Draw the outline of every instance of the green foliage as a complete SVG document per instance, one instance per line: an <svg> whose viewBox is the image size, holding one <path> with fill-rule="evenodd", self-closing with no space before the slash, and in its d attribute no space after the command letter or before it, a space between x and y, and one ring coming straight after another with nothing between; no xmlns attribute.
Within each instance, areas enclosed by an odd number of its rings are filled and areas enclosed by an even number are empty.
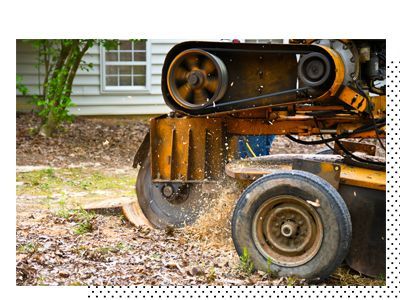
<svg viewBox="0 0 400 300"><path fill-rule="evenodd" d="M124 252L128 250L129 250L129 246L125 244L122 242L118 242L116 246L116 249L118 249L118 251Z"/></svg>
<svg viewBox="0 0 400 300"><path fill-rule="evenodd" d="M102 45L108 49L118 46L118 40L71 39L61 39L55 40L41 39L39 40L31 40L30 42L38 50L38 54L37 68L44 68L44 78L41 94L33 96L33 102L37 108L37 112L42 120L42 125L39 132L46 136L51 136L56 129L64 122L70 122L74 119L68 110L74 105L71 99L72 85L78 69L88 71L93 68L93 64L87 63L83 60L83 56L89 49L95 45Z"/></svg>
<svg viewBox="0 0 400 300"><path fill-rule="evenodd" d="M51 178L55 178L55 172L53 168L48 168L44 170L43 171L43 172L46 176L47 174L47 177Z"/></svg>
<svg viewBox="0 0 400 300"><path fill-rule="evenodd" d="M27 254L31 254L36 252L38 248L38 245L34 243L30 242L22 245L21 245L17 248L17 252L20 253Z"/></svg>
<svg viewBox="0 0 400 300"><path fill-rule="evenodd" d="M385 281L386 279L386 278L385 274L379 274L376 278L379 280Z"/></svg>
<svg viewBox="0 0 400 300"><path fill-rule="evenodd" d="M240 264L239 269L244 272L248 275L252 274L255 271L254 264L249 255L248 250L246 247L243 249L243 253L240 257Z"/></svg>
<svg viewBox="0 0 400 300"><path fill-rule="evenodd" d="M267 266L265 274L268 278L273 278L278 276L276 271L273 271L271 267L272 263L272 260L269 256L267 259Z"/></svg>
<svg viewBox="0 0 400 300"><path fill-rule="evenodd" d="M22 83L22 78L23 80L22 76L18 75L16 75L16 88L21 94L25 96L27 95L29 91L27 87Z"/></svg>
<svg viewBox="0 0 400 300"><path fill-rule="evenodd" d="M297 281L295 277L287 277L286 282L287 280L286 285L289 286L294 286L296 282Z"/></svg>
<svg viewBox="0 0 400 300"><path fill-rule="evenodd" d="M17 195L30 194L47 196L51 196L56 193L80 192L84 191L89 193L94 196L97 191L101 190L114 191L114 192L121 191L127 196L134 195L134 191L130 188L137 181L128 174L119 174L117 175L88 168L59 168L61 169L48 168L50 169L36 170L29 172L22 172L17 173L17 180L25 183L22 185L17 187ZM59 201L66 201L62 199Z"/></svg>
<svg viewBox="0 0 400 300"><path fill-rule="evenodd" d="M76 224L73 229L74 234L82 235L93 231L94 228L93 223L94 218L95 219L96 215L83 209L74 210L72 209L68 209L62 208L55 213L57 217L68 220L69 221L76 222Z"/></svg>
<svg viewBox="0 0 400 300"><path fill-rule="evenodd" d="M216 274L215 268L213 267L211 267L206 277L208 283L211 283L215 281L217 277Z"/></svg>
<svg viewBox="0 0 400 300"><path fill-rule="evenodd" d="M88 233L93 231L93 224L89 221L86 220L81 222L76 225L73 232L76 234L81 235Z"/></svg>
<svg viewBox="0 0 400 300"><path fill-rule="evenodd" d="M58 217L64 219L69 219L73 213L73 211L68 209L64 209L64 208L59 210L54 214Z"/></svg>

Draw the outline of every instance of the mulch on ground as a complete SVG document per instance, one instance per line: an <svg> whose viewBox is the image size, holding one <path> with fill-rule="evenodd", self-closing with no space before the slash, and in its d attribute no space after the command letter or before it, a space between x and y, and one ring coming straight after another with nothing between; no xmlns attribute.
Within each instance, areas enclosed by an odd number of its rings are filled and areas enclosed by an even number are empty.
<svg viewBox="0 0 400 300"><path fill-rule="evenodd" d="M40 119L36 116L32 114L17 114L17 136L16 147L17 165L45 165L57 167L61 167L73 164L88 164L105 166L110 167L128 167L132 165L134 154L142 141L148 129L148 125L147 120L116 118L102 119L104 118L77 118L73 123L64 125L62 129L51 138L47 138L35 133L40 124Z"/></svg>

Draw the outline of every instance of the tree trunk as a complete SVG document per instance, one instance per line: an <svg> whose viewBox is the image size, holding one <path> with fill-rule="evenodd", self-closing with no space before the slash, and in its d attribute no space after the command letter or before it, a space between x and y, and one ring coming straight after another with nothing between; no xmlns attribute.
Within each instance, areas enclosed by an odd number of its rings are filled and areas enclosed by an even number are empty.
<svg viewBox="0 0 400 300"><path fill-rule="evenodd" d="M51 137L58 126L59 125L56 117L54 113L54 111L50 111L48 116L47 117L46 122L44 122L41 126L39 130L39 134L45 137Z"/></svg>
<svg viewBox="0 0 400 300"><path fill-rule="evenodd" d="M68 103L63 101L69 101L73 82L84 55L93 44L93 40L70 40L68 41L62 40L60 45L58 57L50 73L48 68L51 63L49 58L45 56L46 79L44 83L45 89L44 99L48 105L47 109L49 110L47 115L43 116L43 122L39 130L40 135L48 137L52 136L54 132L60 124L60 114L55 109L68 110Z"/></svg>
<svg viewBox="0 0 400 300"><path fill-rule="evenodd" d="M87 42L83 47L81 51L78 53L75 61L71 68L66 81L66 85L65 90L66 88L66 93L67 97L70 97L72 90L72 85L76 75L76 73L78 69L84 55L87 51L89 48L89 42Z"/></svg>

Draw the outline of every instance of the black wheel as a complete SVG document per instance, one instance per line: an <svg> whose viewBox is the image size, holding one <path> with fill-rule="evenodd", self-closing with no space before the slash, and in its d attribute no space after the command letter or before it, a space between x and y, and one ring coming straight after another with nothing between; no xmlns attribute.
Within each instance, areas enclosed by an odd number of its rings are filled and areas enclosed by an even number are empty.
<svg viewBox="0 0 400 300"><path fill-rule="evenodd" d="M201 184L182 184L158 183L152 183L151 176L150 160L148 156L141 166L138 175L136 185L136 191L140 207L147 219L155 226L159 228L163 228L167 226L182 227L194 223L198 217L208 206L211 193L203 192L203 188Z"/></svg>
<svg viewBox="0 0 400 300"><path fill-rule="evenodd" d="M244 247L247 249L256 269L265 271L270 270L281 276L296 276L302 278L319 280L328 277L342 262L346 256L350 246L352 229L350 215L345 203L341 196L328 182L313 174L302 171L291 171L289 172L278 172L262 177L250 185L242 194L235 208L232 221L232 236L235 247L239 255L243 255Z"/></svg>

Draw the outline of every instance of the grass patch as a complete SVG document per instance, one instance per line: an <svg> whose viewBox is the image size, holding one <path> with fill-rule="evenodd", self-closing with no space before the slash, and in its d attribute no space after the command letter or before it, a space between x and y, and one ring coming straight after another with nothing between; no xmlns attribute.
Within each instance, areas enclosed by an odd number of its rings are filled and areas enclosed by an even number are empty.
<svg viewBox="0 0 400 300"><path fill-rule="evenodd" d="M74 233L78 235L82 235L93 231L93 226L92 222L88 221L85 221L78 223L73 230Z"/></svg>
<svg viewBox="0 0 400 300"><path fill-rule="evenodd" d="M295 277L287 277L286 280L286 285L289 286L293 286L295 285L297 280L296 279Z"/></svg>
<svg viewBox="0 0 400 300"><path fill-rule="evenodd" d="M329 285L337 285L346 286L350 285L359 286L386 286L385 276L383 274L376 278L372 278L364 276L359 273L358 272L345 267L340 267L328 278L327 283Z"/></svg>
<svg viewBox="0 0 400 300"><path fill-rule="evenodd" d="M272 260L269 256L267 259L266 265L266 269L264 277L265 276L267 278L274 278L278 277L278 276L277 272L272 270L271 265L272 267Z"/></svg>
<svg viewBox="0 0 400 300"><path fill-rule="evenodd" d="M215 281L217 277L216 272L214 267L211 267L207 275L206 276L207 283L209 283L209 284Z"/></svg>
<svg viewBox="0 0 400 300"><path fill-rule="evenodd" d="M86 211L87 210L81 209L75 210L62 208L64 209L62 209L58 210L55 214L57 217L68 220L68 221L78 223L74 226L73 230L74 234L82 235L93 231L94 229L94 219L97 217L94 213Z"/></svg>
<svg viewBox="0 0 400 300"><path fill-rule="evenodd" d="M35 253L38 249L38 245L34 243L30 242L19 246L17 249L17 253L26 254L30 254Z"/></svg>
<svg viewBox="0 0 400 300"><path fill-rule="evenodd" d="M63 168L59 169L47 168L49 169L37 170L29 172L21 172L17 173L16 178L18 182L23 182L24 184L17 187L17 195L22 195L24 194L42 196L50 196L54 194L73 192L85 192L94 196L96 191L114 191L123 192L125 196L130 196L134 195L134 191L133 187L136 181L135 177L131 174L117 174L95 169L87 168Z"/></svg>
<svg viewBox="0 0 400 300"><path fill-rule="evenodd" d="M254 264L249 255L248 250L246 247L243 249L243 253L240 257L240 261L239 270L247 274L247 275L251 275L255 270Z"/></svg>
<svg viewBox="0 0 400 300"><path fill-rule="evenodd" d="M111 247L100 247L94 250L104 255L112 253L116 253L120 251L119 250L117 247L113 247L109 246Z"/></svg>

